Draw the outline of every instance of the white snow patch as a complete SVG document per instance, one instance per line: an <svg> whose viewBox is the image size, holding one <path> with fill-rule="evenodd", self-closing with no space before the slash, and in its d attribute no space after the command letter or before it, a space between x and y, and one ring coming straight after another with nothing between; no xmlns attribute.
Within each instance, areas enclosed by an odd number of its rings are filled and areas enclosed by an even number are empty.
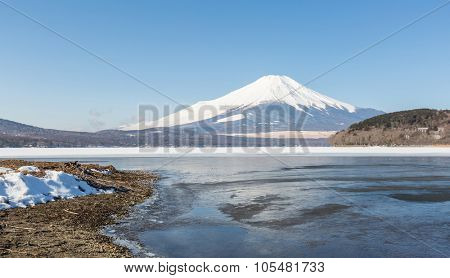
<svg viewBox="0 0 450 278"><path fill-rule="evenodd" d="M21 166L23 167L19 167L18 170L20 172L40 172L39 168L34 166Z"/></svg>
<svg viewBox="0 0 450 278"><path fill-rule="evenodd" d="M93 172L94 172L106 175L110 175L111 173L111 171L107 170L101 170L93 169L89 169Z"/></svg>
<svg viewBox="0 0 450 278"><path fill-rule="evenodd" d="M0 167L0 174L3 174L13 171L12 169L3 167Z"/></svg>
<svg viewBox="0 0 450 278"><path fill-rule="evenodd" d="M7 173L0 176L0 210L9 208L33 206L36 204L53 201L57 198L64 198L64 199L93 194L102 193L109 193L111 191L99 190L78 179L73 175L59 171L52 171L48 170L42 178L29 175L19 172Z"/></svg>
<svg viewBox="0 0 450 278"><path fill-rule="evenodd" d="M218 123L230 122L240 120L245 118L246 117L242 114L237 114L235 115L234 115L224 118L217 120L217 124Z"/></svg>

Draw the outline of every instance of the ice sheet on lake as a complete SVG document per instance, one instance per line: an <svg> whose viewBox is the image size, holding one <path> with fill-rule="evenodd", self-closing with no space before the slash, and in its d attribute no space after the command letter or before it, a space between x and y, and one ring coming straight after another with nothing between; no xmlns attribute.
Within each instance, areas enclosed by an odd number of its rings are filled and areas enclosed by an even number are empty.
<svg viewBox="0 0 450 278"><path fill-rule="evenodd" d="M144 157L167 156L227 156L234 155L255 156L259 155L263 156L272 155L305 156L450 156L450 147L267 147L257 148L245 147L189 148L185 147L173 148L159 147L161 148L0 148L0 158L28 158L39 157L43 158L74 157Z"/></svg>

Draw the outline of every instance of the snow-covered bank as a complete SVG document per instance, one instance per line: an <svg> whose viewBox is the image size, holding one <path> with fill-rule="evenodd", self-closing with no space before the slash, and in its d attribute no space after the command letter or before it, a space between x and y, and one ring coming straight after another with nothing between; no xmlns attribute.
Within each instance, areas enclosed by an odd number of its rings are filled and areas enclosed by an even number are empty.
<svg viewBox="0 0 450 278"><path fill-rule="evenodd" d="M49 202L60 198L64 199L87 195L100 193L105 191L99 190L78 179L73 175L58 171L46 171L44 177L38 177L28 174L23 173L20 169L19 172L11 171L0 175L0 210L17 207L23 207L32 206L36 204ZM37 167L30 166L23 169L29 169Z"/></svg>
<svg viewBox="0 0 450 278"><path fill-rule="evenodd" d="M14 170L11 170L13 169L2 167L0 167L0 174L4 174L7 173Z"/></svg>
<svg viewBox="0 0 450 278"><path fill-rule="evenodd" d="M261 148L251 147L245 148L241 147L193 148L164 148L159 148L0 148L0 158L71 158L94 157L149 157L172 156L206 156L251 155L285 155L308 156L450 156L450 147L283 147L265 147Z"/></svg>

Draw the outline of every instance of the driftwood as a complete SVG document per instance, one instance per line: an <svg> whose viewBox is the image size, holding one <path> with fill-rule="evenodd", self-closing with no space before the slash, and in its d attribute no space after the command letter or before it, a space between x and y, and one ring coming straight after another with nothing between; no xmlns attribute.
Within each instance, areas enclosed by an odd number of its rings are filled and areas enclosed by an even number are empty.
<svg viewBox="0 0 450 278"><path fill-rule="evenodd" d="M70 214L77 215L78 215L78 213L70 211L66 209L64 209L62 210Z"/></svg>
<svg viewBox="0 0 450 278"><path fill-rule="evenodd" d="M11 225L7 225L7 227L18 229L31 230L37 230L33 228L24 227L20 227Z"/></svg>

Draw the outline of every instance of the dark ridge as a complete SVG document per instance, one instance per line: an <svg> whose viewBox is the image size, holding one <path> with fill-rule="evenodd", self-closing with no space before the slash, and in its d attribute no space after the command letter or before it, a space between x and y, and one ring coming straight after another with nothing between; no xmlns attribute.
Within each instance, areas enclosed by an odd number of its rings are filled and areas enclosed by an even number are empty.
<svg viewBox="0 0 450 278"><path fill-rule="evenodd" d="M450 110L417 109L416 110L412 110L390 113L377 116L354 124L349 127L350 131L362 130L370 128L393 128L406 126L427 127L432 129L437 127L437 123L442 121L448 119L448 113L450 113Z"/></svg>
<svg viewBox="0 0 450 278"><path fill-rule="evenodd" d="M403 111L380 115L351 125L348 129L342 131L332 136L329 140L331 145L338 146L413 146L436 145L450 145L450 110L417 109L415 110Z"/></svg>

